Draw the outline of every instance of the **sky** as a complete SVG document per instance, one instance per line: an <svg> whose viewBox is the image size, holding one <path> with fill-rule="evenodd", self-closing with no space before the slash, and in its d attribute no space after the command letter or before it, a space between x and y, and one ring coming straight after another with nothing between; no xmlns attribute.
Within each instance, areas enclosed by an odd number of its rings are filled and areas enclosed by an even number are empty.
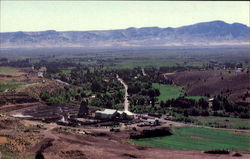
<svg viewBox="0 0 250 159"><path fill-rule="evenodd" d="M164 28L165 27L176 27L214 20L222 20L228 23L232 23L237 22L245 24L249 26L249 12L250 2L246 1L226 1L203 2L195 1L136 1L35 1L0 1L0 32L27 31L36 31L51 30L64 31L97 30L124 29L130 27L149 27L156 26Z"/></svg>

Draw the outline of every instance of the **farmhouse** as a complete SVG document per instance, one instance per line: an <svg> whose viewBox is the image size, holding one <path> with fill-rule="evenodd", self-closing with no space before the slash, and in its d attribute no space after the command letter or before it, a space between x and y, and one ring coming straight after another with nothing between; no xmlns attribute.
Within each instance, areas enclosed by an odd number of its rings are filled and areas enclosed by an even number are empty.
<svg viewBox="0 0 250 159"><path fill-rule="evenodd" d="M38 77L43 78L44 74L47 70L47 68L45 67L41 67L38 71Z"/></svg>
<svg viewBox="0 0 250 159"><path fill-rule="evenodd" d="M38 76L39 78L43 78L43 72L38 72Z"/></svg>
<svg viewBox="0 0 250 159"><path fill-rule="evenodd" d="M122 112L126 114L126 119L134 119L135 115L131 112L127 110L126 111Z"/></svg>
<svg viewBox="0 0 250 159"><path fill-rule="evenodd" d="M210 108L213 104L214 98L209 98L211 99L208 99L209 106Z"/></svg>
<svg viewBox="0 0 250 159"><path fill-rule="evenodd" d="M135 116L132 112L125 110L127 111L117 111L119 114L119 118L122 119L130 119L130 120L135 118Z"/></svg>
<svg viewBox="0 0 250 159"><path fill-rule="evenodd" d="M135 115L132 112L128 111L118 111L114 109L106 109L103 111L96 111L95 114L95 118L100 119L112 119L116 118L123 119L130 119L128 120L134 119Z"/></svg>
<svg viewBox="0 0 250 159"><path fill-rule="evenodd" d="M46 72L47 70L47 68L46 67L42 67L38 70L41 72Z"/></svg>
<svg viewBox="0 0 250 159"><path fill-rule="evenodd" d="M241 74L242 70L242 68L238 68L235 72L236 76L237 75Z"/></svg>
<svg viewBox="0 0 250 159"><path fill-rule="evenodd" d="M116 111L118 110L112 109L106 109L103 111L96 111L95 114L95 118L102 119L112 119L116 117L116 116L120 114Z"/></svg>

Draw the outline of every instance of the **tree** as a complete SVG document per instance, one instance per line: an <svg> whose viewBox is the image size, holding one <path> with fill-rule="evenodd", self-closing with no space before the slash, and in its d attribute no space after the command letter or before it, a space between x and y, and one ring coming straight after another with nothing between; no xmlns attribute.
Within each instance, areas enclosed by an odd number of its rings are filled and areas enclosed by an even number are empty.
<svg viewBox="0 0 250 159"><path fill-rule="evenodd" d="M98 82L94 81L96 82L93 82L91 86L91 90L94 92L101 92L101 86Z"/></svg>
<svg viewBox="0 0 250 159"><path fill-rule="evenodd" d="M79 109L78 116L79 117L86 117L84 116L88 115L88 102L86 101L82 101Z"/></svg>
<svg viewBox="0 0 250 159"><path fill-rule="evenodd" d="M188 117L188 111L186 110L185 109L183 115L186 117Z"/></svg>
<svg viewBox="0 0 250 159"><path fill-rule="evenodd" d="M221 109L221 105L218 99L214 99L212 103L212 108L215 112L216 111Z"/></svg>
<svg viewBox="0 0 250 159"><path fill-rule="evenodd" d="M83 98L87 96L85 92L82 92L81 95L82 99Z"/></svg>
<svg viewBox="0 0 250 159"><path fill-rule="evenodd" d="M202 107L201 108L206 110L209 106L208 102L203 98L201 98L200 100L199 98L198 105Z"/></svg>
<svg viewBox="0 0 250 159"><path fill-rule="evenodd" d="M160 101L160 107L163 108L165 104L163 101Z"/></svg>
<svg viewBox="0 0 250 159"><path fill-rule="evenodd" d="M148 92L148 96L151 98L154 98L156 96L155 91L154 89L150 89Z"/></svg>
<svg viewBox="0 0 250 159"><path fill-rule="evenodd" d="M155 96L159 96L160 94L160 93L159 89L155 89Z"/></svg>

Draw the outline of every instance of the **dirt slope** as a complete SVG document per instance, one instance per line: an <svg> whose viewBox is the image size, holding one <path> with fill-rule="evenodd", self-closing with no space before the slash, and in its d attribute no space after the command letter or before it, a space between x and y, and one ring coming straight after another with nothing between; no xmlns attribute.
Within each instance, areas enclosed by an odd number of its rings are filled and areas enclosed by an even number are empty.
<svg viewBox="0 0 250 159"><path fill-rule="evenodd" d="M220 94L228 96L231 100L242 101L241 95L242 96L244 96L247 91L250 92L249 89L250 74L246 73L246 69L245 71L238 74L235 73L235 70L207 70L205 71L190 71L180 72L173 74L167 75L167 78L173 80L174 83L178 85L184 86L188 95L193 96L203 96L207 94L214 95L218 95Z"/></svg>

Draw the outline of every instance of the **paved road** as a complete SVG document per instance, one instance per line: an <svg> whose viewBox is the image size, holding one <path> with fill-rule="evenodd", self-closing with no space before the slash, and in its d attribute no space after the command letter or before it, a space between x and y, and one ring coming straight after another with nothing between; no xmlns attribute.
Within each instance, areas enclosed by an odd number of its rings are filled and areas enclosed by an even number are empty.
<svg viewBox="0 0 250 159"><path fill-rule="evenodd" d="M128 111L129 109L128 93L128 87L126 83L120 78L119 77L117 74L117 78L121 83L124 87L125 91L124 102L124 111Z"/></svg>

